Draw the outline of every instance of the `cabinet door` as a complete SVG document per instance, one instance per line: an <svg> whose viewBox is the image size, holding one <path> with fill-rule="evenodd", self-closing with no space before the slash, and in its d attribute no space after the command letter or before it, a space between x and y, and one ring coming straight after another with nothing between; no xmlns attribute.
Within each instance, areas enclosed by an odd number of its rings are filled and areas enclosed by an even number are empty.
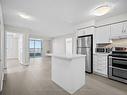
<svg viewBox="0 0 127 95"><path fill-rule="evenodd" d="M105 26L97 28L96 29L96 43L109 43L110 41L110 26Z"/></svg>
<svg viewBox="0 0 127 95"><path fill-rule="evenodd" d="M93 34L94 36L94 29L96 28L93 27L89 27L91 28L86 28L85 31L85 35L88 35Z"/></svg>
<svg viewBox="0 0 127 95"><path fill-rule="evenodd" d="M123 30L123 35L127 35L127 22L124 22L123 25L124 25Z"/></svg>
<svg viewBox="0 0 127 95"><path fill-rule="evenodd" d="M83 30L78 30L77 35L77 36L81 36L85 35L85 29L81 29Z"/></svg>
<svg viewBox="0 0 127 95"><path fill-rule="evenodd" d="M103 70L105 58L103 56L99 55L98 56L98 68L97 66L98 73L103 74L104 72L104 68Z"/></svg>
<svg viewBox="0 0 127 95"><path fill-rule="evenodd" d="M94 55L93 60L93 70L94 72L100 74L98 75L107 76L107 55L103 55L99 54L101 55L97 54L99 55Z"/></svg>
<svg viewBox="0 0 127 95"><path fill-rule="evenodd" d="M99 65L99 69L101 74L106 75L107 75L107 55L105 56L106 55L101 56L100 54L99 60L100 59L99 63L100 61Z"/></svg>
<svg viewBox="0 0 127 95"><path fill-rule="evenodd" d="M111 38L113 38L121 36L123 32L123 23L119 23L111 25Z"/></svg>

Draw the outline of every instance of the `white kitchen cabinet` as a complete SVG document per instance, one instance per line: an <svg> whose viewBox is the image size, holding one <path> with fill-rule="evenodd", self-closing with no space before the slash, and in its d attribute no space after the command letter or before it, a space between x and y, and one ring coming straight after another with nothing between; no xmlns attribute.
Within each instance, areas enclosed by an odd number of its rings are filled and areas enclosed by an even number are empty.
<svg viewBox="0 0 127 95"><path fill-rule="evenodd" d="M71 94L68 95L71 95L78 90L84 85L85 85L85 79L86 81L85 76L85 55L68 55L70 56L66 55L52 54L51 57L52 55L51 62L51 78L53 82L54 82L65 90Z"/></svg>
<svg viewBox="0 0 127 95"><path fill-rule="evenodd" d="M96 43L110 43L110 26L102 26L104 27L100 27L96 28Z"/></svg>
<svg viewBox="0 0 127 95"><path fill-rule="evenodd" d="M94 54L93 57L93 71L96 75L97 74L104 76L107 76L107 55L99 54Z"/></svg>
<svg viewBox="0 0 127 95"><path fill-rule="evenodd" d="M123 23L118 23L116 24L112 24L111 27L111 36L110 34L111 38L113 38L117 37L122 36L123 32Z"/></svg>
<svg viewBox="0 0 127 95"><path fill-rule="evenodd" d="M82 30L78 30L76 35L79 36L81 36L85 35L85 29L80 29Z"/></svg>
<svg viewBox="0 0 127 95"><path fill-rule="evenodd" d="M122 35L127 35L127 22L124 22L123 25L123 31Z"/></svg>
<svg viewBox="0 0 127 95"><path fill-rule="evenodd" d="M91 28L86 28L85 31L85 35L88 35L93 34L93 36L95 32L95 28L93 27L89 27Z"/></svg>
<svg viewBox="0 0 127 95"><path fill-rule="evenodd" d="M93 71L96 72L97 70L97 65L98 61L97 63L98 59L97 61L97 55L95 53L93 56Z"/></svg>
<svg viewBox="0 0 127 95"><path fill-rule="evenodd" d="M78 29L77 36L81 36L93 34L94 36L95 32L95 28L93 27L90 27L88 28L83 29L79 30Z"/></svg>
<svg viewBox="0 0 127 95"><path fill-rule="evenodd" d="M116 38L120 37L118 38L126 37L127 35L127 22L121 22L123 23L119 23L111 25L111 38L115 38L118 37Z"/></svg>

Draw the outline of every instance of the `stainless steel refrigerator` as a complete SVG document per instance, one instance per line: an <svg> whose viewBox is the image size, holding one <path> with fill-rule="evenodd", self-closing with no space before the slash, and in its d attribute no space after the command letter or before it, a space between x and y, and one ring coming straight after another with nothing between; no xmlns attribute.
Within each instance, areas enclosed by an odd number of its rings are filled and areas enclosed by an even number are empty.
<svg viewBox="0 0 127 95"><path fill-rule="evenodd" d="M77 40L77 54L81 54L86 55L86 59L84 59L85 63L85 71L88 73L93 73L93 35L86 35L84 36L79 36Z"/></svg>

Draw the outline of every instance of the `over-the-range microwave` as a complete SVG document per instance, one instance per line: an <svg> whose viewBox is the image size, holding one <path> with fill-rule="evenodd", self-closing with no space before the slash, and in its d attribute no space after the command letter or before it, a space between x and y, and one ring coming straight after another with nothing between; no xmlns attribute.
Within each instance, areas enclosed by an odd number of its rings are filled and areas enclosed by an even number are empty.
<svg viewBox="0 0 127 95"><path fill-rule="evenodd" d="M106 48L102 47L98 47L94 50L98 53L110 53L112 50L112 48Z"/></svg>

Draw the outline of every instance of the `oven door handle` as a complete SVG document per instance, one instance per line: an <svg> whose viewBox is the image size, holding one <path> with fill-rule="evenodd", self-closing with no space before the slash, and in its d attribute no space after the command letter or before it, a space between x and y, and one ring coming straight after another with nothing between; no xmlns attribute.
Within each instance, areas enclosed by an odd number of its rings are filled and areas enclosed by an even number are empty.
<svg viewBox="0 0 127 95"><path fill-rule="evenodd" d="M111 68L122 70L127 71L127 69L120 68L112 66L108 66Z"/></svg>
<svg viewBox="0 0 127 95"><path fill-rule="evenodd" d="M120 59L127 60L127 58L123 58L117 57L110 57L108 58Z"/></svg>

